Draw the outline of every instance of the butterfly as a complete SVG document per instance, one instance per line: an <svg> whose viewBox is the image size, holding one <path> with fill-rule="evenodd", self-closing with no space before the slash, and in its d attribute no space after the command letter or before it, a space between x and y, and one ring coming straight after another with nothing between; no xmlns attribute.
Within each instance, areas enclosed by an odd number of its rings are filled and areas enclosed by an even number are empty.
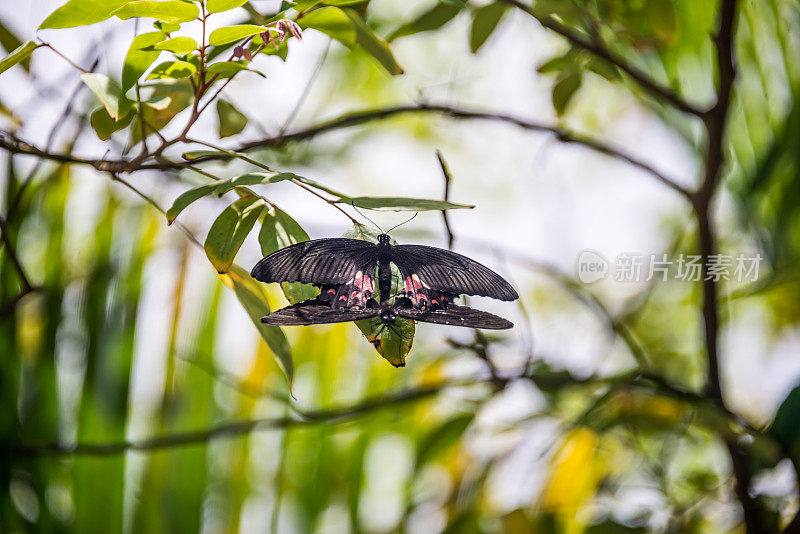
<svg viewBox="0 0 800 534"><path fill-rule="evenodd" d="M467 257L444 249L421 245L393 245L388 234L383 233L378 236L378 243L356 239L340 238L317 239L294 244L274 252L260 260L251 271L251 276L262 282L296 282L311 283L321 287L322 300L331 308L363 309L375 293L375 274L377 269L377 286L381 304L388 302L391 290L391 263L396 266L403 281L404 296L410 300L412 307L424 310L431 308L444 308L457 296L462 294L485 296L507 301L518 299L518 295L511 285L494 271Z"/></svg>

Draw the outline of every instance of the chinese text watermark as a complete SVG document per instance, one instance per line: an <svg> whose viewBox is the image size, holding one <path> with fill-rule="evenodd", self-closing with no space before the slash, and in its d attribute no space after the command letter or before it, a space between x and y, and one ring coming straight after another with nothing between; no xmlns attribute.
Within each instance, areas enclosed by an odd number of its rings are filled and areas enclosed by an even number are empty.
<svg viewBox="0 0 800 534"><path fill-rule="evenodd" d="M598 252L588 249L580 252L577 263L577 274L580 282L591 283L611 277L618 282L644 282L656 279L661 281L676 280L694 282L703 280L722 281L753 282L758 279L760 264L763 258L759 253L730 255L722 254L709 255L704 263L702 255L680 254L670 258L667 254L618 253L612 264Z"/></svg>

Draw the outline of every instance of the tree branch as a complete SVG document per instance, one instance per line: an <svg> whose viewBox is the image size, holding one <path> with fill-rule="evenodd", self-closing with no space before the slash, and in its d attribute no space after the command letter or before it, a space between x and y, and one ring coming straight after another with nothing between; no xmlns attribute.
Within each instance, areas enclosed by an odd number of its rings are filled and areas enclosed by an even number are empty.
<svg viewBox="0 0 800 534"><path fill-rule="evenodd" d="M25 443L8 446L0 446L0 457L12 458L29 457L75 455L106 456L120 454L128 450L145 451L158 450L196 444L203 444L219 438L240 436L255 431L308 425L326 422L331 423L342 422L384 407L395 407L399 404L419 400L432 396L449 387L479 383L474 381L459 383L445 383L403 391L395 394L367 399L352 406L345 407L301 412L301 418L267 418L226 422L218 424L207 429L172 434L137 440L126 440L114 442L69 444L56 442L44 443Z"/></svg>
<svg viewBox="0 0 800 534"><path fill-rule="evenodd" d="M688 198L690 192L649 165L609 145L593 139L570 132L565 129L501 113L472 110L446 105L419 103L348 113L315 126L287 134L244 143L233 151L241 152L268 147L280 147L290 142L306 140L329 131L350 127L407 113L437 113L454 119L473 120L484 120L509 123L526 130L552 133L560 142L578 144L603 154L623 161L649 173L660 182Z"/></svg>
<svg viewBox="0 0 800 534"><path fill-rule="evenodd" d="M625 73L649 94L658 99L665 101L680 111L702 118L706 112L689 103L679 95L671 89L653 80L648 73L630 64L624 59L609 49L606 44L598 39L587 39L561 23L551 16L543 16L535 11L533 7L525 4L518 0L499 0L516 7L533 17L544 27L564 37L573 45L589 52L611 64Z"/></svg>
<svg viewBox="0 0 800 534"><path fill-rule="evenodd" d="M434 113L461 120L484 120L509 123L526 130L552 133L560 142L577 144L611 157L621 160L646 172L662 183L687 198L691 197L689 191L651 166L605 143L570 132L562 128L531 121L505 114L464 109L447 105L437 105L420 103L373 109L345 114L320 124L290 133L247 142L229 151L239 153L262 148L281 147L289 143L307 140L327 132L350 127L407 113ZM64 163L87 164L99 170L120 173L141 170L175 170L187 167L186 163L161 160L151 163L143 163L128 159L110 160L78 158L70 154L54 153L42 150L17 138L9 132L0 132L0 147L12 153L29 155ZM232 157L222 154L195 159L195 163L228 159Z"/></svg>
<svg viewBox="0 0 800 534"><path fill-rule="evenodd" d="M734 30L737 4L736 0L723 0L720 6L719 27L714 39L716 47L716 65L719 78L715 106L702 116L707 134L706 157L703 182L691 196L692 205L698 220L698 236L700 252L703 259L702 305L705 341L707 353L707 375L706 395L724 405L721 383L718 347L719 329L719 315L717 295L717 284L708 271L709 259L716 251L716 235L710 207L713 196L722 177L722 171L725 163L724 137L731 94L736 74L734 64ZM749 492L752 476L748 452L729 436L725 436L724 440L730 456L734 479L734 490L742 507L745 527L748 534L754 534L764 531L764 521L761 508Z"/></svg>

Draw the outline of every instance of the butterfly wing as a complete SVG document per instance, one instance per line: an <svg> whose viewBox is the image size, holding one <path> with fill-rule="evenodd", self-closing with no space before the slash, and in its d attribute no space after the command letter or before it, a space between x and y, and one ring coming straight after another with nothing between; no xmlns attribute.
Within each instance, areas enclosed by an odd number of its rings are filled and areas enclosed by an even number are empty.
<svg viewBox="0 0 800 534"><path fill-rule="evenodd" d="M290 326L301 325L324 324L355 321L363 319L368 319L379 315L379 310L375 308L363 309L345 309L333 308L328 304L317 299L309 300L281 309L262 317L261 322L271 326Z"/></svg>
<svg viewBox="0 0 800 534"><path fill-rule="evenodd" d="M362 240L341 238L328 238L301 242L276 251L260 260L251 271L251 277L263 282L298 282L320 284L345 284L354 280L359 270L365 273L374 273L378 257L376 244Z"/></svg>
<svg viewBox="0 0 800 534"><path fill-rule="evenodd" d="M396 315L413 320L438 324L485 329L508 329L513 327L513 323L505 319L487 312L464 306L451 305L446 308L433 310L424 310L416 308L399 308L395 310Z"/></svg>
<svg viewBox="0 0 800 534"><path fill-rule="evenodd" d="M430 300L426 288L454 295L463 294L485 296L508 301L518 299L518 294L508 282L492 270L465 256L443 249L420 245L397 245L392 248L392 262L396 264L407 286L411 285L414 290L409 297L415 302L421 294Z"/></svg>

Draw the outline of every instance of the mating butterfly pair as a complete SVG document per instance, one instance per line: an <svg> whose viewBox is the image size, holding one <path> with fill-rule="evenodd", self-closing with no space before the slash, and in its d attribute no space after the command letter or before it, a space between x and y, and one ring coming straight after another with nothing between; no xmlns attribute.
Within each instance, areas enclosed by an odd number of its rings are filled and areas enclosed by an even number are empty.
<svg viewBox="0 0 800 534"><path fill-rule="evenodd" d="M355 239L339 238L319 239L298 243L272 253L257 263L250 274L261 282L296 282L311 283L322 288L318 297L276 311L262 318L262 323L277 326L321 324L354 321L379 317L385 327L392 327L398 318L440 324L487 329L506 329L514 326L510 321L486 312L451 303L460 294L486 296L508 301L519 297L510 284L493 271L471 259L451 251L422 245L392 245L388 234L379 234L377 243ZM392 299L391 290L392 280L391 263L396 266L403 281L403 291ZM376 270L379 301L375 297L374 278Z"/></svg>

